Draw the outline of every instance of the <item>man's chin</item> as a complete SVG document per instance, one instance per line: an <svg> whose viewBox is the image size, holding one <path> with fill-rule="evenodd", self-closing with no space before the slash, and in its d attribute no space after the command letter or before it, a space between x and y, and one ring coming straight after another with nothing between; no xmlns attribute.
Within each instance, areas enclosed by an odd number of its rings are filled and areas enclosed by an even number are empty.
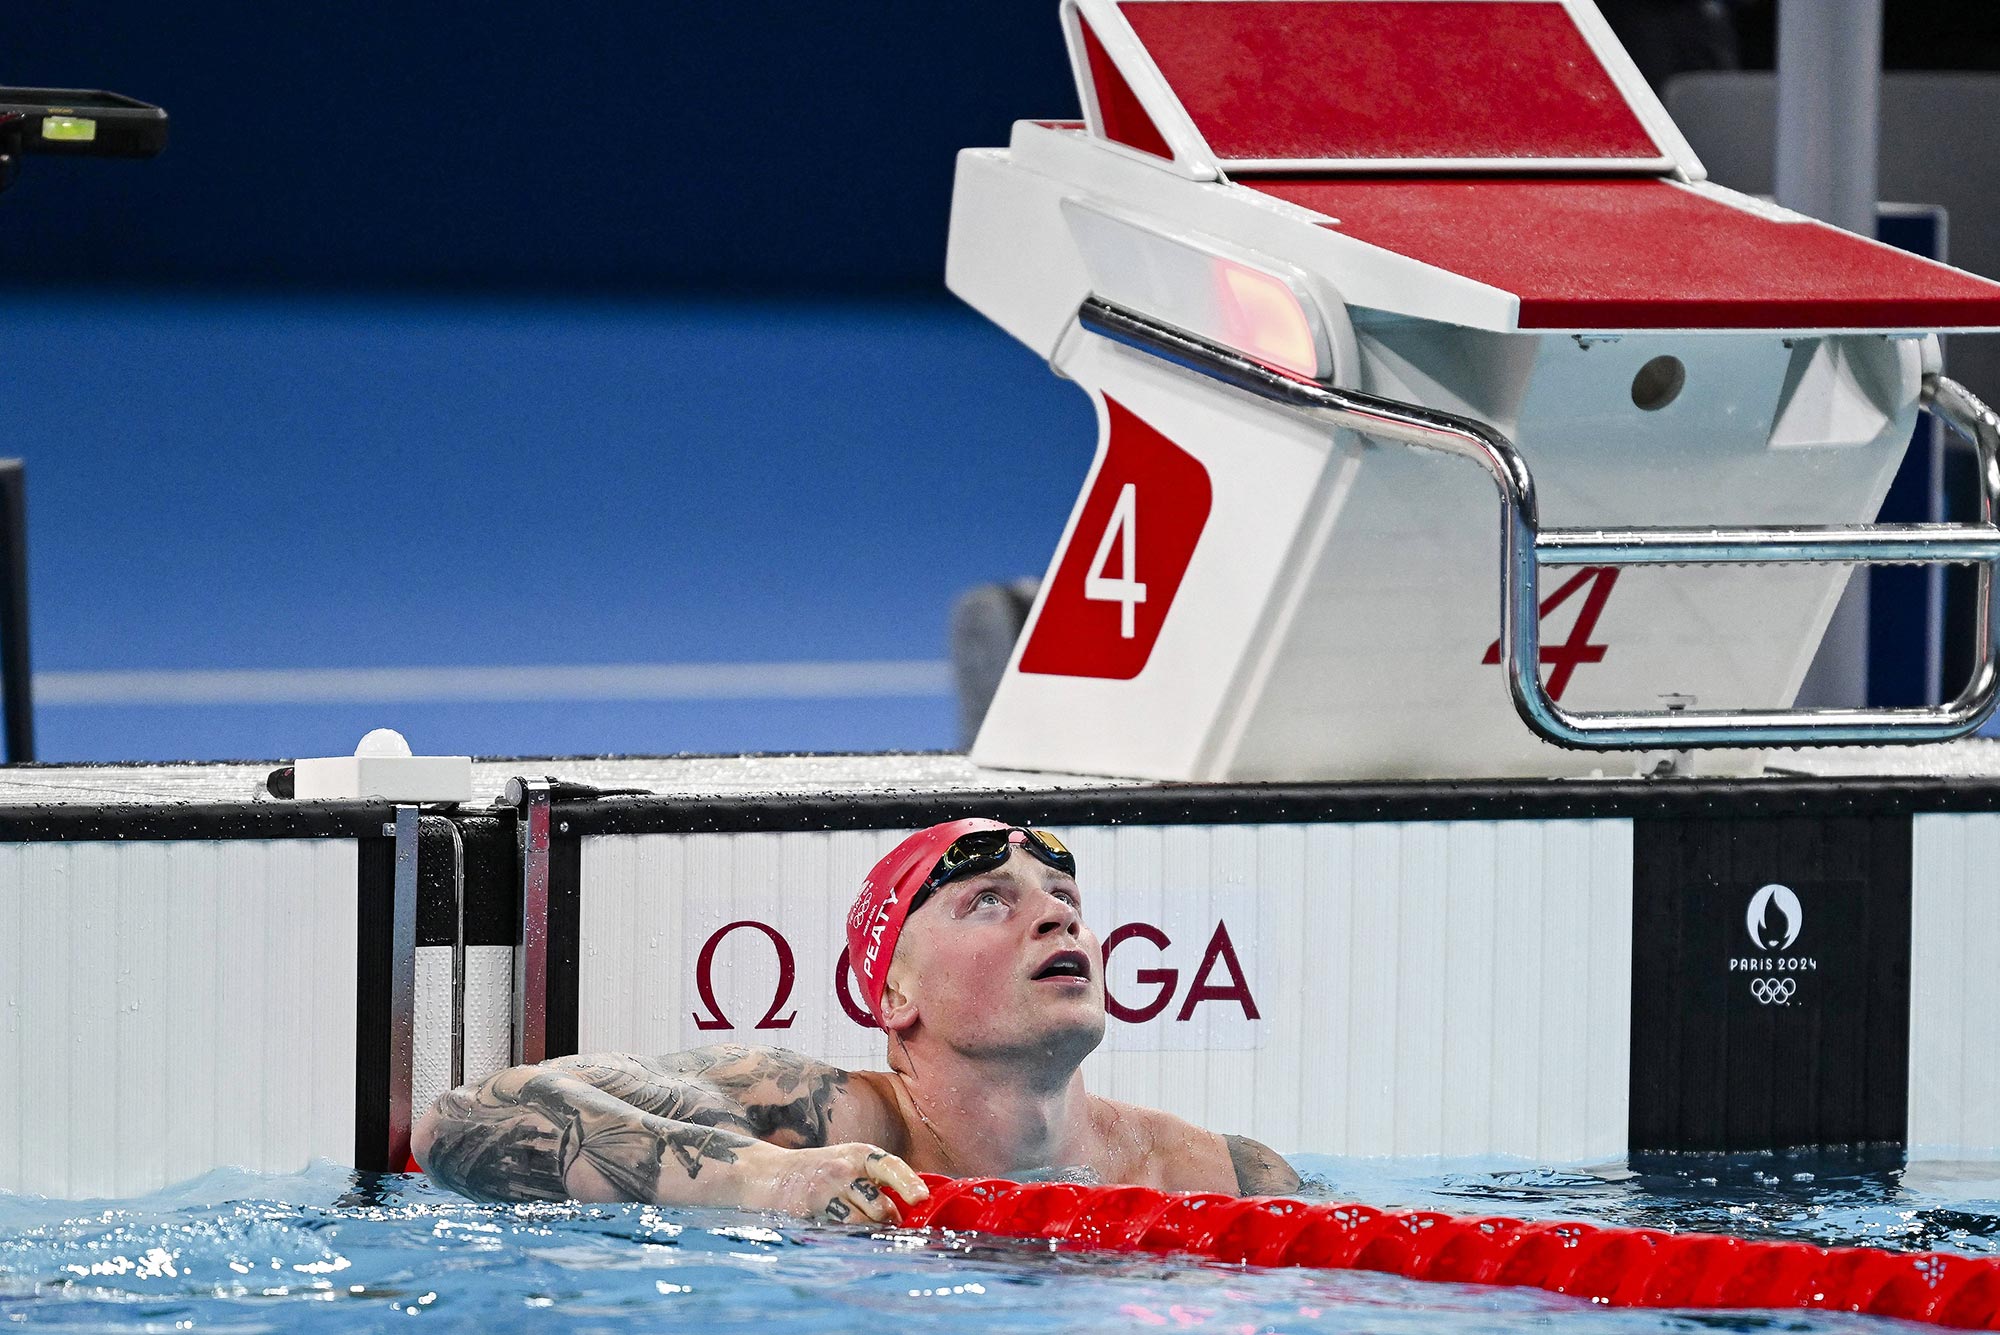
<svg viewBox="0 0 2000 1335"><path fill-rule="evenodd" d="M1106 1016L1101 1008L1086 1008L1078 1006L1070 1016L1053 1016L1030 1033L979 1052L975 1049L967 1049L985 1057L1068 1069L1078 1065L1101 1045L1106 1031Z"/></svg>
<svg viewBox="0 0 2000 1335"><path fill-rule="evenodd" d="M1101 1045L1106 1031L1106 1015L1100 1007L1051 1024L1042 1032L1038 1045L1052 1061L1059 1060L1078 1065Z"/></svg>

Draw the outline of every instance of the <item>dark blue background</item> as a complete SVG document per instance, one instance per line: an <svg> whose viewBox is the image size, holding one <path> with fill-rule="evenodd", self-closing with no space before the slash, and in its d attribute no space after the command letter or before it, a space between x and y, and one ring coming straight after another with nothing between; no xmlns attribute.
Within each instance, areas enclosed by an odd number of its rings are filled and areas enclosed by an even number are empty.
<svg viewBox="0 0 2000 1335"><path fill-rule="evenodd" d="M963 145L1002 144L1014 118L1076 113L1054 0L989 4L647 4L585 0L535 6L510 0L317 3L18 0L0 8L0 83L109 88L165 106L173 118L173 148L152 165L35 162L0 214L10 279L590 289L626 293L668 290L936 289L942 266L953 156Z"/></svg>

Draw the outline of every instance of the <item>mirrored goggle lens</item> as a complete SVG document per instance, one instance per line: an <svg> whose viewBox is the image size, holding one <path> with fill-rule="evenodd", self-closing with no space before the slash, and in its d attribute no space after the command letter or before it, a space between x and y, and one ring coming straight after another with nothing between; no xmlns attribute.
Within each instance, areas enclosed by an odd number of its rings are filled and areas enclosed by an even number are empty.
<svg viewBox="0 0 2000 1335"><path fill-rule="evenodd" d="M1056 835L1045 829L1023 830L1029 850L1050 866L1071 876L1075 876L1076 864L1074 855Z"/></svg>

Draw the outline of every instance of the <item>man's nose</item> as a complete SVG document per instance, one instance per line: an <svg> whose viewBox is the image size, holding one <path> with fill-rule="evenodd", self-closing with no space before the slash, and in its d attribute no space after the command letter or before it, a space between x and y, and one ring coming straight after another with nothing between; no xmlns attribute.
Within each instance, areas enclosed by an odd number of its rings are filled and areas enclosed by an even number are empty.
<svg viewBox="0 0 2000 1335"><path fill-rule="evenodd" d="M1036 934L1040 937L1062 931L1074 936L1079 933L1081 924L1080 915L1075 905L1054 895L1044 892L1043 897L1046 902L1041 915L1036 922Z"/></svg>

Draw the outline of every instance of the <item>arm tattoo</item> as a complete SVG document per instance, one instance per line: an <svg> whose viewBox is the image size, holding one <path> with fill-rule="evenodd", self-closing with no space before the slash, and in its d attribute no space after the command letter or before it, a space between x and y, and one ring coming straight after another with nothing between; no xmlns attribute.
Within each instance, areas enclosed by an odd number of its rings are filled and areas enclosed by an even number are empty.
<svg viewBox="0 0 2000 1335"><path fill-rule="evenodd" d="M545 1068L520 1068L500 1074L476 1090L455 1090L438 1100L439 1120L427 1167L435 1180L476 1200L569 1200L568 1172L580 1160L588 1165L625 1200L652 1201L659 1197L661 1166L669 1152L692 1180L706 1162L733 1163L746 1138L715 1126L686 1124L641 1112L579 1081Z"/></svg>
<svg viewBox="0 0 2000 1335"><path fill-rule="evenodd" d="M1227 1135L1222 1137L1227 1146L1235 1173L1239 1193L1246 1196L1284 1194L1297 1191L1301 1184L1299 1176L1283 1158L1261 1143L1247 1137Z"/></svg>
<svg viewBox="0 0 2000 1335"><path fill-rule="evenodd" d="M782 1049L719 1045L662 1058L614 1056L563 1059L552 1064L635 1107L673 1121L720 1127L789 1148L816 1148L828 1145L831 1108L850 1079L843 1070Z"/></svg>
<svg viewBox="0 0 2000 1335"><path fill-rule="evenodd" d="M454 1090L438 1101L438 1126L427 1166L435 1180L472 1198L494 1200L565 1200L573 1195L566 1176L577 1161L586 1163L626 1200L653 1201L660 1195L660 1171L669 1158L693 1181L707 1163L736 1163L736 1149L757 1139L793 1149L827 1145L832 1106L849 1082L846 1071L782 1050L729 1045L699 1049L662 1059L612 1055L555 1059L538 1067L507 1070L477 1089Z"/></svg>

